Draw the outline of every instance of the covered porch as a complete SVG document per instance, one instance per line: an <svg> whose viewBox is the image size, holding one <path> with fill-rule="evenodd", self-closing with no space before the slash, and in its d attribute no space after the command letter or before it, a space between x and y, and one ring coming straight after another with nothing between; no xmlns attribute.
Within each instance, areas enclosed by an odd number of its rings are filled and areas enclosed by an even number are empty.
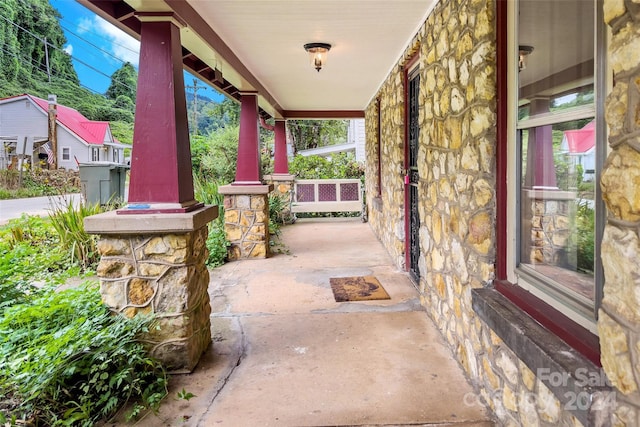
<svg viewBox="0 0 640 427"><path fill-rule="evenodd" d="M141 426L176 425L202 426L333 425L432 425L489 426L494 424L439 332L420 304L419 295L406 273L398 270L369 227L357 218L323 220L301 220L282 229L283 252L266 259L237 261L212 270L209 291L212 308L212 342L192 374L172 377L170 394L157 416L150 414L137 424ZM354 302L335 302L329 283L331 277L374 275L392 299ZM183 389L196 396L187 401L174 396Z"/></svg>

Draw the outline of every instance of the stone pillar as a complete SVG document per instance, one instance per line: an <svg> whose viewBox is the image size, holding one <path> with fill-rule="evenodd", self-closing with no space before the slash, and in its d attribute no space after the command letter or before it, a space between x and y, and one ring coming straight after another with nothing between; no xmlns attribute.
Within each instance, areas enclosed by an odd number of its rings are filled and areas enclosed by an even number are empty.
<svg viewBox="0 0 640 427"><path fill-rule="evenodd" d="M275 150L274 158L274 175L289 175L286 139L286 121L282 119L276 119L275 124L275 133L274 140L275 138L274 146L275 144L274 152Z"/></svg>
<svg viewBox="0 0 640 427"><path fill-rule="evenodd" d="M605 227L601 251L605 279L604 296L599 314L598 329L600 340L602 365L612 383L619 391L616 398L617 406L612 425L633 426L640 422L640 341L640 254L640 193L638 183L640 179L640 84L640 12L636 2L625 2L617 0L604 0L604 17L612 32L608 59L614 78L613 88L606 101L606 118L609 130L609 143L611 150L602 173L600 184L608 212L608 223Z"/></svg>
<svg viewBox="0 0 640 427"><path fill-rule="evenodd" d="M186 104L184 89L180 29L183 24L175 14L159 12L155 13L139 12L137 16L141 23L140 67L139 67L135 118L128 204L128 208L119 210L120 214L171 212L185 212L203 206L194 199Z"/></svg>
<svg viewBox="0 0 640 427"><path fill-rule="evenodd" d="M264 258L268 257L270 252L269 227L269 204L268 197L273 187L272 185L262 185L248 186L229 185L219 187L219 193L224 195L225 221L225 232L227 239L231 244L229 248L228 260Z"/></svg>
<svg viewBox="0 0 640 427"><path fill-rule="evenodd" d="M211 343L210 316L211 310L208 291L209 274L205 264L208 257L206 242L208 234L207 223L216 218L218 213L217 207L208 206L188 213L172 214L145 214L117 215L114 211L85 218L85 228L87 232L100 235L98 247L101 257L97 270L103 302L115 312L132 318L139 313L156 316L158 328L151 329L142 339L148 346L151 355L161 360L168 369L175 372L189 372L193 370L202 354Z"/></svg>
<svg viewBox="0 0 640 427"><path fill-rule="evenodd" d="M272 194L281 199L283 205L283 209L281 213L281 219L283 223L291 223L295 222L295 214L291 213L291 208L293 201L294 193L295 175L287 174L275 174L271 175L266 175L264 178L267 184L273 185L274 189Z"/></svg>
<svg viewBox="0 0 640 427"><path fill-rule="evenodd" d="M535 190L523 189L521 202L522 210L522 229L521 233L522 239L522 261L526 263L552 265L575 270L577 264L576 260L577 254L570 252L569 238L572 233L571 227L575 227L575 212L574 203L576 196L575 192L552 190Z"/></svg>

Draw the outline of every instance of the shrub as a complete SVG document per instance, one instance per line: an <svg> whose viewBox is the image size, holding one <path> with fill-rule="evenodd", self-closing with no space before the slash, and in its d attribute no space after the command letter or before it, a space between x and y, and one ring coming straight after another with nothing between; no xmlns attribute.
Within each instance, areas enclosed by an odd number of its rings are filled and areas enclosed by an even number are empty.
<svg viewBox="0 0 640 427"><path fill-rule="evenodd" d="M316 155L310 156L295 156L289 166L290 173L294 174L300 179L338 179L361 178L364 176L364 170L362 165L355 160L355 156L351 153L338 153L332 156L331 160Z"/></svg>
<svg viewBox="0 0 640 427"><path fill-rule="evenodd" d="M48 219L31 216L23 216L22 218L14 219L0 229L0 316L4 308L18 302L22 302L37 294L38 290L33 284L40 282L42 285L63 283L66 278L79 273L79 269L71 263L67 252L60 247L59 238L52 227Z"/></svg>
<svg viewBox="0 0 640 427"><path fill-rule="evenodd" d="M97 236L86 233L84 229L84 218L110 209L112 207L102 208L99 204L89 205L81 203L76 207L71 199L63 204L56 206L49 215L51 222L59 237L62 249L70 253L72 261L77 261L82 268L88 268L96 264L99 260L99 255L97 251Z"/></svg>
<svg viewBox="0 0 640 427"><path fill-rule="evenodd" d="M227 258L227 250L230 244L226 237L224 226L224 197L218 191L218 182L207 180L200 174L194 174L194 192L196 200L200 201L208 205L218 206L219 212L219 217L209 225L209 233L206 244L209 252L209 256L206 263L210 267L216 267L224 264Z"/></svg>
<svg viewBox="0 0 640 427"><path fill-rule="evenodd" d="M7 422L1 414L25 420L37 425L74 425L88 426L113 415L128 402L141 401L134 408L134 414L143 407L156 408L166 393L166 374L159 362L148 357L144 348L135 338L149 329L151 320L141 316L131 319L111 314L103 304L97 286L84 285L77 288L59 292L49 291L29 302L8 307L0 317L0 360L0 422Z"/></svg>
<svg viewBox="0 0 640 427"><path fill-rule="evenodd" d="M578 201L576 217L577 231L576 241L577 251L577 265L578 269L588 273L593 273L594 267L595 239L594 235L595 225L595 212L587 200Z"/></svg>

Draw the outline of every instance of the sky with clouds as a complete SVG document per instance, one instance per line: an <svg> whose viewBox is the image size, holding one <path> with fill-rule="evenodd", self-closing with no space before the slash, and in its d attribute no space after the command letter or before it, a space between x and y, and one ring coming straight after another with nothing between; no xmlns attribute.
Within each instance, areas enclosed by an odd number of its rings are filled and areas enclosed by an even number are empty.
<svg viewBox="0 0 640 427"><path fill-rule="evenodd" d="M62 48L72 56L75 69L82 85L97 93L105 93L110 83L110 76L126 62L130 62L137 70L139 58L139 45L138 41L101 18L88 9L73 0L50 0L51 5L60 12L62 16L60 23L67 39L67 44ZM198 96L205 96L220 102L224 97L208 86L203 85L203 89L198 91ZM185 71L185 81L187 85L192 84L194 77Z"/></svg>

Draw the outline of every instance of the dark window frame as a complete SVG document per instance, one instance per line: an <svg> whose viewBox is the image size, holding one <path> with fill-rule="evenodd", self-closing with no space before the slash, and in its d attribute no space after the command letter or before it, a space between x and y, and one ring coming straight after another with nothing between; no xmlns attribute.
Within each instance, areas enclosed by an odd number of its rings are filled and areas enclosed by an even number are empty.
<svg viewBox="0 0 640 427"><path fill-rule="evenodd" d="M601 367L599 337L521 287L509 282L507 277L507 243L509 236L507 227L508 209L508 179L507 168L509 160L507 152L509 139L507 126L508 122L508 75L507 68L509 55L508 48L508 0L498 0L496 11L497 49L496 60L497 93L496 99L500 100L497 105L496 185L496 278L494 282L495 289L506 297L518 307L550 331L597 365Z"/></svg>

